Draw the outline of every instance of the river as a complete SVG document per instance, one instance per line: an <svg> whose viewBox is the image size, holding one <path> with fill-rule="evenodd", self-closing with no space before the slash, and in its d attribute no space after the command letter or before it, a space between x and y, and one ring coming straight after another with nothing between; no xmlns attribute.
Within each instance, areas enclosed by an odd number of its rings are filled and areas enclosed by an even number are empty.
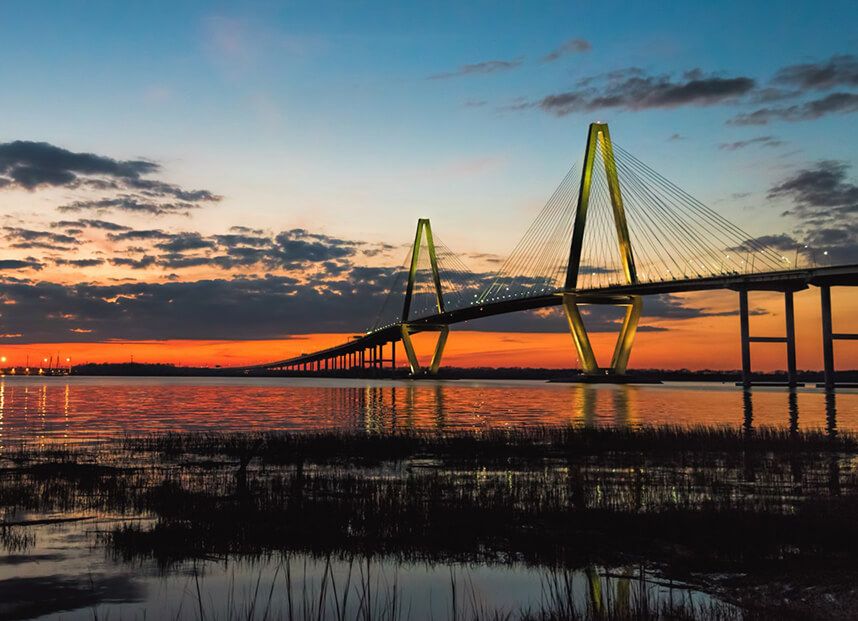
<svg viewBox="0 0 858 621"><path fill-rule="evenodd" d="M562 425L575 424L629 426L648 425L778 427L786 428L858 430L858 390L841 390L835 396L815 388L756 388L748 394L732 384L675 382L658 385L595 385L552 383L539 381L473 380L436 381L269 378L4 377L0 382L0 449L22 443L74 443L167 432L227 432L342 429L384 432L407 429L458 429L528 425Z"/></svg>

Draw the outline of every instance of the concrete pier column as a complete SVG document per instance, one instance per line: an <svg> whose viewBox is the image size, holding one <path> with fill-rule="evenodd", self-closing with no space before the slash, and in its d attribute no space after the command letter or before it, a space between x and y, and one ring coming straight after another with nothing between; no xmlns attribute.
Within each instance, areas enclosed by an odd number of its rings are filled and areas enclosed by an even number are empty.
<svg viewBox="0 0 858 621"><path fill-rule="evenodd" d="M785 312L786 334L787 358L787 369L788 383L793 388L797 383L796 347L795 334L794 305L793 291L787 291L784 293L785 299Z"/></svg>
<svg viewBox="0 0 858 621"><path fill-rule="evenodd" d="M831 297L830 286L826 285L820 285L822 320L823 355L824 369L824 381L826 390L832 390L835 384L834 369L833 334L832 326L831 303Z"/></svg>
<svg viewBox="0 0 858 621"><path fill-rule="evenodd" d="M748 291L743 289L739 291L740 301L741 344L742 364L742 382L745 387L749 387L751 383L750 335L749 324Z"/></svg>

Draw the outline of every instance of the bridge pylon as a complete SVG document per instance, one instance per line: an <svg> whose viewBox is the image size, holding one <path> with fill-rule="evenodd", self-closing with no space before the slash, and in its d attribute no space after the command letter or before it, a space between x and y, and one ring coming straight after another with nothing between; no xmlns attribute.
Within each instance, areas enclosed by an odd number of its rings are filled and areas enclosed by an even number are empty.
<svg viewBox="0 0 858 621"><path fill-rule="evenodd" d="M601 123L592 123L589 129L572 236L563 297L563 306L583 372L588 375L611 374L625 374L641 312L642 300L640 295L620 296L589 293L584 295L578 293L578 277L581 266L581 257L595 163L598 149L601 153L613 215L625 283L629 285L638 283L634 257L610 135L607 124ZM602 304L627 307L609 369L599 369L583 320L579 311L579 305Z"/></svg>
<svg viewBox="0 0 858 621"><path fill-rule="evenodd" d="M411 375L419 375L423 374L436 375L439 370L441 360L449 332L449 325L443 324L409 323L408 318L410 312L422 243L424 236L433 279L436 306L438 314L443 314L445 310L441 281L431 224L428 218L420 218L418 222L411 258L407 287L403 305L402 320L400 325L401 337L408 361ZM426 331L438 331L439 335L431 361L427 368L422 368L417 357L411 338L413 334Z"/></svg>

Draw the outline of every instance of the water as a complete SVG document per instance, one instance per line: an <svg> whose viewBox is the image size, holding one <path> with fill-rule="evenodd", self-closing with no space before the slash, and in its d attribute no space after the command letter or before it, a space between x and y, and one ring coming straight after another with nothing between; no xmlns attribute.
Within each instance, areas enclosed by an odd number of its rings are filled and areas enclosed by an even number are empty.
<svg viewBox="0 0 858 621"><path fill-rule="evenodd" d="M7 378L0 380L0 451L25 443L76 443L134 435L170 432L349 429L388 431L400 429L462 429L488 426L584 424L630 426L646 424L756 426L858 430L858 390L842 390L834 396L814 388L798 388L793 394L782 388L755 388L749 396L731 384L683 383L632 386L564 384L535 381L468 380L425 381L269 378L115 378L85 377Z"/></svg>
<svg viewBox="0 0 858 621"><path fill-rule="evenodd" d="M606 601L679 598L706 606L711 598L698 589L663 582L658 572L643 565L592 565L563 572L517 560L456 558L428 561L387 556L364 557L359 551L333 557L303 552L218 553L206 551L194 561L183 558L169 564L147 555L123 556L104 536L122 523L152 529L163 516L133 502L125 509L99 504L98 495L72 474L42 480L36 474L30 495L66 493L55 485L69 485L74 491L68 504L58 501L46 510L7 509L17 504L4 496L2 523L20 525L0 528L0 618L86 619L99 618L244 619L287 618L290 593L296 607L310 606L307 618L321 605L330 617L363 618L367 611L359 609L362 596L371 591L375 618L447 619L455 606L459 618L491 618L493 611L511 612L544 606L552 585L563 584L581 608L590 607L595 584ZM350 429L384 433L408 429L464 430L526 425L650 425L760 427L858 431L858 391L844 390L832 396L814 388L768 388L746 393L730 384L688 383L636 386L555 384L535 381L419 381L270 378L183 378L7 377L0 380L0 457L13 457L22 446L87 446L127 436L170 432ZM229 491L235 486L233 463L212 479ZM342 603L345 591L352 593L347 604ZM337 602L347 612L336 616ZM164 474L147 474L156 482ZM386 610L397 603L399 614ZM182 476L208 476L202 471ZM294 618L306 617L301 608Z"/></svg>
<svg viewBox="0 0 858 621"><path fill-rule="evenodd" d="M560 582L582 609L586 608L592 583L598 584L608 602L624 595L629 602L642 597L684 599L698 605L711 601L708 596L679 582L667 585L644 573L645 582L641 582L640 567L627 566L560 572L521 564L429 563L317 557L301 554L186 562L178 563L164 573L152 564L122 563L93 546L81 546L114 523L94 520L66 526L47 526L36 529L38 543L25 555L10 555L0 561L0 619L32 618L89 621L102 618L139 619L264 619L316 619L320 607L324 618L362 619L366 618L428 620L450 618L454 604L460 618L490 617L490 610L513 613L546 605L547 589ZM289 612L289 594L292 598L292 616ZM368 606L360 600L369 595Z"/></svg>

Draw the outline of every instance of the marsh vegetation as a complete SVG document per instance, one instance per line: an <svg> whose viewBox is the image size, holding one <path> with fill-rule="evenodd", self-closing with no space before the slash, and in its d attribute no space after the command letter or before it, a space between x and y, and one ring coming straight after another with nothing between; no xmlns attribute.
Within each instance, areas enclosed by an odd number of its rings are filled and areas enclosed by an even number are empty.
<svg viewBox="0 0 858 621"><path fill-rule="evenodd" d="M296 601L307 608L306 580L298 591L293 585L291 557L366 571L352 576L348 593L366 587L373 563L461 567L469 565L527 567L544 573L541 604L503 612L474 596L463 606L438 611L435 617L568 619L745 618L774 614L803 618L848 616L856 611L853 582L858 571L858 439L854 435L762 429L531 427L496 430L378 434L356 432L162 435L73 448L34 448L23 445L4 455L0 491L0 544L8 554L25 554L39 521L111 517L95 539L118 563L151 564L165 576L209 561L280 559L270 585L269 617L298 618ZM326 608L343 600L343 582L329 568L317 575L313 612L318 618L336 616ZM374 600L389 603L385 613L352 604L349 618L405 618L406 595L390 581ZM652 585L670 581L688 585L714 599L672 601ZM202 598L195 616L225 617L205 608ZM453 579L453 602L467 587Z"/></svg>

